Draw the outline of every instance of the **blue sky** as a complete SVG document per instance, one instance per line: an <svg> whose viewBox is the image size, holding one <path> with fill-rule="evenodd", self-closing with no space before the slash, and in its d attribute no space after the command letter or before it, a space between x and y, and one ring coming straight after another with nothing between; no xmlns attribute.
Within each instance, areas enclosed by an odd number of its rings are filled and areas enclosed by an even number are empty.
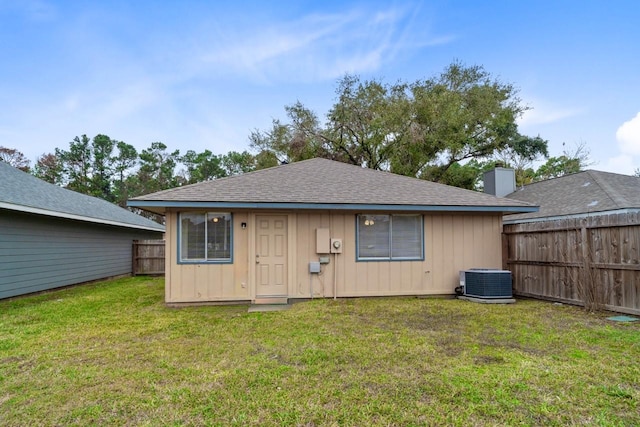
<svg viewBox="0 0 640 427"><path fill-rule="evenodd" d="M102 133L142 149L159 140L173 149L201 151L207 149L219 154L248 148L248 136L253 129L268 129L273 118L285 119L284 106L299 100L322 116L334 101L335 82L347 72L392 83L433 77L456 59L468 65L483 65L492 75L519 88L522 102L532 108L520 120L521 133L547 138L552 156L561 154L565 142L569 148L584 142L590 150L595 169L631 174L640 164L640 4L637 0L601 1L301 1L297 2L133 1L62 1L0 0L0 145L21 150L33 162L39 155L67 145L77 135Z"/></svg>

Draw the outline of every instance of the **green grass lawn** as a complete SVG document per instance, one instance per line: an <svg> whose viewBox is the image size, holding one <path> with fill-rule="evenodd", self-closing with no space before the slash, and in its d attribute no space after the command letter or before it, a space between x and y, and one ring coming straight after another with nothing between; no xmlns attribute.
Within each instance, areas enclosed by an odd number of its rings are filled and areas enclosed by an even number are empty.
<svg viewBox="0 0 640 427"><path fill-rule="evenodd" d="M486 305L457 300L402 298L316 300L296 304L287 312L247 313L247 306L219 306L170 309L163 304L163 279L138 277L98 283L0 303L0 426L53 425L387 425L640 425L640 322L623 324L605 320L610 314L588 314L576 307L526 300L513 305Z"/></svg>

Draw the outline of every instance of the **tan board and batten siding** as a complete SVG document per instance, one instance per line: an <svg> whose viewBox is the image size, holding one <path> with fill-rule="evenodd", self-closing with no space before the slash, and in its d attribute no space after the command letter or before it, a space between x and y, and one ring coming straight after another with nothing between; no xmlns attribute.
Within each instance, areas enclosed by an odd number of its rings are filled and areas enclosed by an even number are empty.
<svg viewBox="0 0 640 427"><path fill-rule="evenodd" d="M175 210L166 212L167 247L166 252L166 303L193 303L219 301L250 301L256 299L255 238L255 215L276 214L287 216L288 273L287 282L288 298L334 297L334 285L339 297L409 295L451 295L458 284L459 270L471 268L502 268L501 236L502 222L500 214L441 213L424 215L424 244L425 256L423 261L356 261L356 212L312 211L273 211L261 210L257 213L250 211L233 211L233 264L179 264L177 258L177 234L178 214ZM330 263L322 266L321 275L309 273L309 261L318 261L319 256L316 252L316 232L317 228L328 228L332 238L341 238L343 242L343 254L330 254ZM246 230L241 227L241 223L247 223Z"/></svg>

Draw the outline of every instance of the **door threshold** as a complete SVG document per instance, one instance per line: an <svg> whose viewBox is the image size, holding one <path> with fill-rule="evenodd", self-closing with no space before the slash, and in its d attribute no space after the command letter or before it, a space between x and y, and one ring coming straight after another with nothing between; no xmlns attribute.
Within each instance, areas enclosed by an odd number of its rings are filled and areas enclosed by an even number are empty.
<svg viewBox="0 0 640 427"><path fill-rule="evenodd" d="M260 297L256 297L253 301L253 305L288 305L288 297L284 296L262 296Z"/></svg>

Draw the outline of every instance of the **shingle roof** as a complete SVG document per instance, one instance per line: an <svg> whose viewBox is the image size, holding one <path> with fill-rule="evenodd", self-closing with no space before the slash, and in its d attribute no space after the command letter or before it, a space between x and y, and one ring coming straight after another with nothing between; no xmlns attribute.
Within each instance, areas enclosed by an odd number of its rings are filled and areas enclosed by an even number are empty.
<svg viewBox="0 0 640 427"><path fill-rule="evenodd" d="M631 176L591 170L581 172L531 184L506 196L508 199L529 202L540 206L540 210L536 212L511 215L505 216L505 221L511 221L584 214L625 209L640 208L640 178Z"/></svg>
<svg viewBox="0 0 640 427"><path fill-rule="evenodd" d="M113 225L131 228L144 229L156 231L165 231L163 226L104 200L74 192L43 181L29 174L12 167L6 163L0 162L0 208L10 210L35 213L45 215Z"/></svg>
<svg viewBox="0 0 640 427"><path fill-rule="evenodd" d="M536 208L524 202L494 197L490 195L426 181L324 159L311 159L244 174L162 191L131 199L129 205L160 211L163 206L183 207L210 206L215 205L233 207L278 207L352 209L359 207L382 207L405 211L409 206L414 210L430 207L434 210L501 211L527 212Z"/></svg>

